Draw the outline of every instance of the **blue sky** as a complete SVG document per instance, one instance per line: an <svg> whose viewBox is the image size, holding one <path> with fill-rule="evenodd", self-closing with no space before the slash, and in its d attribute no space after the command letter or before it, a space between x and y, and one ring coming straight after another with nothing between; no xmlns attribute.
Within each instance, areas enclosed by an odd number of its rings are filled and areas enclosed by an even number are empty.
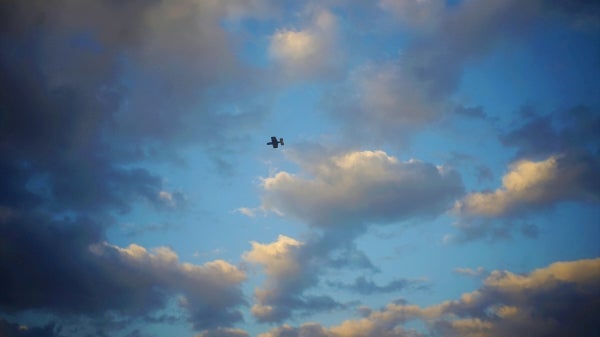
<svg viewBox="0 0 600 337"><path fill-rule="evenodd" d="M600 310L600 132L600 6L594 1L439 0L319 1L234 0L228 1L11 1L0 3L0 300L0 336L236 337L513 336L597 336L600 328L593 314ZM271 136L284 137L285 145L275 149L266 145Z"/></svg>

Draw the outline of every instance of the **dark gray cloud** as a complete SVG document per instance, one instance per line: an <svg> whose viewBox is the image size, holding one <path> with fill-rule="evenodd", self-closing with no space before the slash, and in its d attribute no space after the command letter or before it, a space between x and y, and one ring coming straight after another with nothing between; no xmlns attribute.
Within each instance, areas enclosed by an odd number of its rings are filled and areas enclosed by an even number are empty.
<svg viewBox="0 0 600 337"><path fill-rule="evenodd" d="M597 107L580 105L548 114L542 114L530 106L523 107L520 111L518 119L513 121L513 127L499 134L500 141L506 146L515 147L518 151L516 157L521 158L537 158L558 153L566 155L579 157L583 160L588 157L587 161L596 161L600 151L600 136L597 131L600 126L600 112Z"/></svg>
<svg viewBox="0 0 600 337"><path fill-rule="evenodd" d="M207 151L260 121L265 110L256 107L232 114L228 108L239 100L249 103L253 70L241 65L235 57L235 41L223 28L221 20L239 20L251 12L261 15L271 11L268 2L230 2L226 4L186 1L169 4L159 1L35 1L26 3L11 0L0 3L0 173L4 177L0 183L0 287L0 314L36 310L72 320L77 314L100 323L111 313L125 321L145 318L168 305L175 295L181 296L183 311L196 330L230 325L243 318L236 308L244 302L239 286L244 274L222 260L199 265L179 263L175 253L165 248L150 252L139 246L120 248L106 243L105 230L115 224L115 218L140 203L152 204L157 211L178 209L186 203L182 193L165 191L161 177L143 166L147 163L174 159L180 147L197 143ZM239 89L234 93L222 89L225 85Z"/></svg>
<svg viewBox="0 0 600 337"><path fill-rule="evenodd" d="M41 327L31 327L14 323L11 323L4 319L0 317L0 335L4 337L58 337L62 336L59 331L60 329L54 324L49 324L45 326Z"/></svg>
<svg viewBox="0 0 600 337"><path fill-rule="evenodd" d="M600 293L599 285L598 259L583 260L554 263L544 268L537 269L526 275L518 275L505 271L494 271L484 282L484 286L477 291L463 296L461 300L450 302L443 311L460 316L458 321L439 320L432 326L433 330L445 336L462 336L477 332L488 336L499 337L519 335L525 333L531 336L586 336L598 334L600 328L592 313L599 309L598 297Z"/></svg>
<svg viewBox="0 0 600 337"><path fill-rule="evenodd" d="M89 219L79 218L48 222L45 217L12 213L3 215L0 225L0 239L3 249L0 258L0 285L4 290L0 296L0 309L6 312L18 312L30 310L47 311L65 317L86 316L102 320L106 313L113 313L120 317L133 319L146 317L165 307L175 295L181 296L180 306L187 312L189 319L197 329L230 324L241 320L241 313L235 309L244 302L239 285L245 278L244 274L235 267L223 261L215 261L202 265L180 263L177 256L172 250L163 247L151 252L135 244L123 249L102 242L103 227Z"/></svg>

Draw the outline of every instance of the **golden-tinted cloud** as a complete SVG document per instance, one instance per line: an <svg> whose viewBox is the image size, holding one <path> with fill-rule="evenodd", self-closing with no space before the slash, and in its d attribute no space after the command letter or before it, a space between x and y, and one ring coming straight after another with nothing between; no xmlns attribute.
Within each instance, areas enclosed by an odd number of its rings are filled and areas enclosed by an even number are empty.
<svg viewBox="0 0 600 337"><path fill-rule="evenodd" d="M454 198L462 194L462 183L457 173L443 166L436 166L416 160L402 162L382 151L362 151L345 153L307 162L300 159L300 163L305 172L297 175L283 171L263 180L263 209L280 212L291 217L298 218L315 227L351 227L374 223L391 223L417 217L434 217L451 207Z"/></svg>
<svg viewBox="0 0 600 337"><path fill-rule="evenodd" d="M306 324L296 328L288 326L276 328L259 336L264 337L303 336L310 330L319 332L315 336L338 337L376 337L437 336L504 337L520 335L557 337L562 336L587 336L598 331L600 327L594 315L600 308L600 258L563 262L558 262L524 275L519 275L506 271L493 271L478 290L463 294L460 299L425 307L401 303L391 303L381 310L371 311L363 318L344 321L339 325L328 328L315 324ZM417 320L424 322L425 330L419 331L404 327L406 322Z"/></svg>

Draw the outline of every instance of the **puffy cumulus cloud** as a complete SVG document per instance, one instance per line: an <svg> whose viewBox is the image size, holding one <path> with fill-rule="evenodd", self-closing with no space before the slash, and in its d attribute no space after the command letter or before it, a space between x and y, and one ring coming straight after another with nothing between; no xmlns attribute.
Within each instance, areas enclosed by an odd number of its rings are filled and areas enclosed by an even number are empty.
<svg viewBox="0 0 600 337"><path fill-rule="evenodd" d="M99 261L106 272L114 277L128 278L133 277L130 282L132 287L137 285L141 294L148 294L148 300L160 298L155 292L171 294L180 294L180 305L188 311L195 329L225 325L241 320L241 313L234 309L245 301L239 288L240 283L245 280L245 274L234 266L222 260L217 260L201 265L179 262L177 254L168 247L159 247L150 252L143 247L133 244L126 248L122 248L104 243L90 245L91 253L100 257Z"/></svg>
<svg viewBox="0 0 600 337"><path fill-rule="evenodd" d="M597 108L583 105L579 105L567 109L561 110L549 115L540 114L530 107L524 107L519 115L519 120L514 122L515 127L499 134L500 141L505 145L516 148L518 157L535 158L561 153L557 163L560 177L572 185L561 193L567 193L572 198L580 198L584 196L597 202L600 197L600 180L595 173L600 169L600 136L596 131L600 126L600 113Z"/></svg>
<svg viewBox="0 0 600 337"><path fill-rule="evenodd" d="M251 313L261 322L280 322L289 317L295 311L311 311L330 310L341 306L328 296L307 295L303 292L318 282L318 269L324 261L311 253L313 245L300 242L284 235L280 235L276 241L268 244L262 244L252 241L252 249L243 255L244 260L262 266L267 276L264 286L255 290L255 296L256 304L252 306Z"/></svg>
<svg viewBox="0 0 600 337"><path fill-rule="evenodd" d="M241 313L236 309L245 303L240 287L245 277L244 273L229 263L217 260L201 265L180 262L176 252L164 247L149 251L135 244L122 248L103 242L103 226L88 218L71 218L48 221L46 215L24 214L15 211L0 222L0 243L3 248L0 257L0 287L5 290L0 294L0 307L3 312L19 313L37 311L56 315L62 319L74 318L55 322L62 326L74 324L78 317L86 318L88 322L101 322L101 326L118 327L112 319L142 320L167 307L174 299L179 298L186 317L197 330L227 325L241 320Z"/></svg>
<svg viewBox="0 0 600 337"><path fill-rule="evenodd" d="M451 207L454 198L462 194L462 183L458 175L449 169L414 160L403 162L380 151L347 152L342 154L327 154L317 149L302 154L291 152L290 156L299 163L302 173L297 175L286 172L280 172L263 180L263 209L302 220L314 228L316 233L303 243L283 237L268 245L253 244L253 251L245 255L245 259L264 265L268 277L265 287L256 291L257 304L253 308L253 313L261 320L280 321L295 310L318 310L331 309L344 306L327 297L305 295L304 291L318 284L325 268L349 268L366 269L372 272L378 271L366 255L357 248L354 241L371 224L382 224L423 217L435 217ZM328 283L339 288L348 288L366 293L400 291L415 284L411 280L396 279L384 286L365 279L358 279L354 285Z"/></svg>
<svg viewBox="0 0 600 337"><path fill-rule="evenodd" d="M530 107L523 107L517 120L513 121L511 129L499 132L499 139L504 145L516 148L518 160L511 164L502 179L502 186L493 191L473 192L457 202L454 209L460 217L457 227L461 232L462 239L472 239L484 236L503 237L509 235L513 225L511 221L516 218L522 218L529 213L554 206L559 203L567 201L583 204L597 204L600 200L600 181L596 173L600 168L600 138L595 130L600 126L600 115L596 109L580 105L547 115L540 114ZM524 236L536 237L538 231L536 225L524 223L521 229ZM497 225L498 220L506 221L502 226Z"/></svg>
<svg viewBox="0 0 600 337"><path fill-rule="evenodd" d="M289 216L304 220L312 226L324 228L350 228L372 223L387 223L405 220L414 217L434 217L451 207L452 200L462 193L463 187L459 176L452 170L415 160L402 162L382 151L349 152L310 162L300 159L300 163L311 176L305 177L283 171L263 180L263 207L268 210L275 210Z"/></svg>
<svg viewBox="0 0 600 337"><path fill-rule="evenodd" d="M558 158L554 156L543 161L535 162L524 160L513 163L510 167L510 171L502 178L503 186L493 192L473 193L469 194L461 201L456 204L455 209L460 213L467 215L494 217L512 213L529 207L554 201L570 193L566 189L572 184L565 178L569 176L568 172L558 172Z"/></svg>
<svg viewBox="0 0 600 337"><path fill-rule="evenodd" d="M337 33L338 27L337 19L333 13L321 8L308 11L308 15L310 19L305 29L297 30L284 28L279 30L271 36L269 51L271 56L282 68L284 73L291 78L303 78L307 76L322 76L332 72L336 67L339 61L340 54L337 49Z"/></svg>
<svg viewBox="0 0 600 337"><path fill-rule="evenodd" d="M381 310L373 311L369 310L364 318L344 321L339 325L327 328L313 323L303 325L297 328L286 326L279 327L261 335L261 337L306 336L309 327L319 336L335 337L408 336L464 336L503 337L520 335L537 336L586 336L593 335L600 331L600 327L594 315L600 307L600 259L586 259L568 262L558 262L524 275L520 275L505 271L493 271L480 288L472 293L465 293L459 300L449 301L423 308L418 306L402 303L391 303ZM405 328L407 322L417 320L424 322L424 327L421 331Z"/></svg>
<svg viewBox="0 0 600 337"><path fill-rule="evenodd" d="M600 199L600 192L592 172L594 166L587 163L574 161L570 156L552 156L542 161L521 160L512 164L502 180L503 186L494 191L469 193L461 200L456 203L453 211L459 216L459 221L454 225L461 231L459 240L468 240L490 235L494 237L501 237L510 235L512 224L508 223L498 228L493 220L521 217L536 210L551 207L562 201L573 201L597 203ZM529 224L524 224L521 229L523 235L533 237L537 236L537 226Z"/></svg>
<svg viewBox="0 0 600 337"><path fill-rule="evenodd" d="M268 244L263 244L256 242L251 242L252 250L244 254L243 258L247 261L258 264L263 265L265 272L268 276L281 277L296 276L300 270L298 263L294 259L294 252L304 244L294 239L280 234L276 242Z"/></svg>

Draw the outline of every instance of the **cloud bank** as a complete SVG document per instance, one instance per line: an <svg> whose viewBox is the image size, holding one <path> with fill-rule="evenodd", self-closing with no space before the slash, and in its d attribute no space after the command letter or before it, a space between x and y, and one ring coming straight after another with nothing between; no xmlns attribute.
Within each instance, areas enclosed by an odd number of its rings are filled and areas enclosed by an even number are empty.
<svg viewBox="0 0 600 337"><path fill-rule="evenodd" d="M593 315L600 307L598 300L600 293L600 259L586 259L582 260L555 263L524 275L520 275L505 271L493 271L484 281L482 287L473 292L463 294L459 300L449 301L427 307L423 307L402 303L390 303L382 310L369 311L364 318L344 321L339 325L328 328L315 323L306 323L297 328L285 325L258 336L263 337L303 336L346 337L359 337L384 336L388 337L423 336L466 336L499 337L520 335L525 332L530 336L584 336L598 334L600 327ZM406 323L415 320L421 320L427 329L423 332L404 327Z"/></svg>

